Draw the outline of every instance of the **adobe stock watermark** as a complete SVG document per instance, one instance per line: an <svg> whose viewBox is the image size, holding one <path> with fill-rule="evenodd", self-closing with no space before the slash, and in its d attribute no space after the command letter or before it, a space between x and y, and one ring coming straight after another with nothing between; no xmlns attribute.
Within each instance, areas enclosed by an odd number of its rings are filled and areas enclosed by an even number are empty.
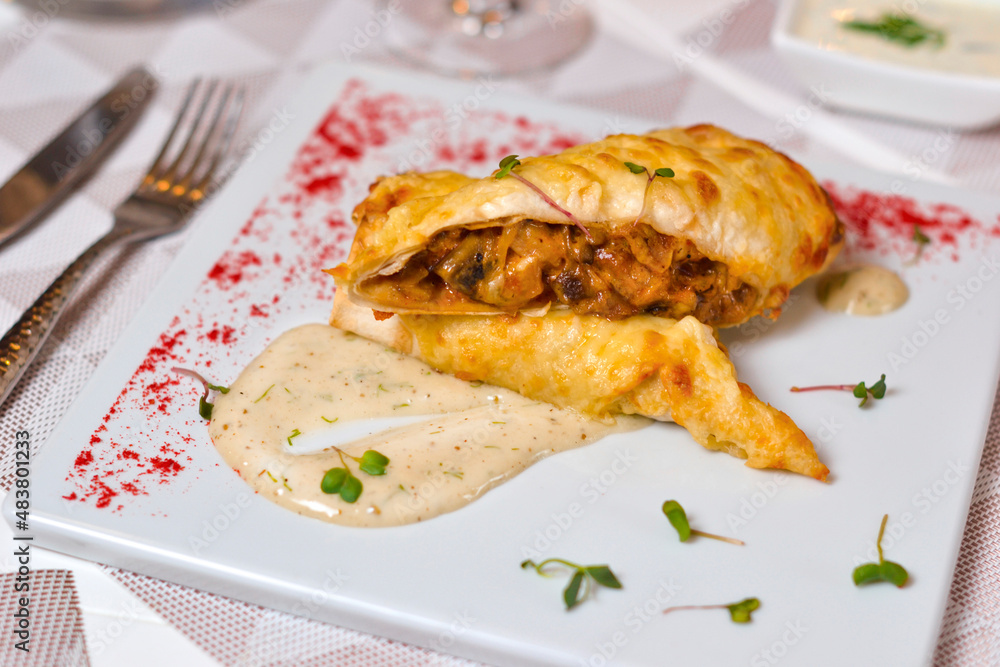
<svg viewBox="0 0 1000 667"><path fill-rule="evenodd" d="M713 44L737 18L737 11L749 5L752 0L735 0L730 7L722 10L717 16L705 18L701 21L702 28L693 34L689 35L682 50L673 52L673 62L679 72L683 72Z"/></svg>
<svg viewBox="0 0 1000 667"><path fill-rule="evenodd" d="M217 504L214 515L202 521L197 533L188 537L188 545L195 555L199 555L212 544L235 523L239 520L245 510L252 504L252 493L245 491L238 494L233 500Z"/></svg>
<svg viewBox="0 0 1000 667"><path fill-rule="evenodd" d="M656 590L644 601L635 605L623 616L621 624L622 629L614 631L607 639L595 642L593 646L594 650L587 658L578 661L579 667L605 667L616 664L615 659L623 648L651 622L661 617L662 613L676 597L683 588L671 578L668 580L660 579Z"/></svg>
<svg viewBox="0 0 1000 667"><path fill-rule="evenodd" d="M781 471L777 471L770 474L769 479L756 482L757 490L740 498L739 509L727 513L725 519L730 531L735 534L748 525L758 514L788 483L790 475Z"/></svg>
<svg viewBox="0 0 1000 667"><path fill-rule="evenodd" d="M617 451L611 463L603 470L580 485L578 493L587 503L572 501L564 511L550 513L551 522L543 528L535 531L529 543L521 547L522 558L538 559L569 531L575 523L585 515L587 505L593 505L637 463L638 459L627 449Z"/></svg>
<svg viewBox="0 0 1000 667"><path fill-rule="evenodd" d="M449 653L459 638L468 633L477 621L467 609L454 614L447 627L439 633L430 643L429 648L440 653ZM435 660L428 664L436 664L452 660L443 656L435 656Z"/></svg>
<svg viewBox="0 0 1000 667"><path fill-rule="evenodd" d="M140 612L139 603L135 600L128 600L120 604L121 610L115 615L114 619L99 629L88 632L87 646L92 657L100 656L139 618Z"/></svg>
<svg viewBox="0 0 1000 667"><path fill-rule="evenodd" d="M920 517L929 514L959 483L963 478L976 473L970 467L958 460L949 460L944 471L931 482L925 485L911 497L910 504L914 511L905 511L895 515L890 514L881 542L882 550L888 552L895 545L902 542L908 531L917 525ZM877 547L873 539L863 553L854 556L853 561L855 566L870 562L877 562L879 558Z"/></svg>
<svg viewBox="0 0 1000 667"><path fill-rule="evenodd" d="M886 360L893 371L913 361L922 349L928 346L931 342L952 320L953 314L964 309L1000 271L1000 259L995 255L981 258L980 264L968 278L953 287L946 295L946 302L951 306L950 310L945 308L937 308L930 317L918 319L916 330L900 338L900 343L896 350L887 353Z"/></svg>
<svg viewBox="0 0 1000 667"><path fill-rule="evenodd" d="M374 39L378 38L393 19L401 10L401 0L390 0L377 10L371 13L372 18L362 26L355 26L350 42L344 41L340 43L340 50L345 60L350 63L354 57L358 55L372 44Z"/></svg>
<svg viewBox="0 0 1000 667"><path fill-rule="evenodd" d="M490 75L476 79L477 85L471 93L461 100L454 103L445 110L442 122L429 132L428 138L414 140L413 147L400 160L397 166L397 173L404 173L419 168L433 158L436 149L446 142L452 132L464 123L471 115L477 109L498 91L499 85Z"/></svg>
<svg viewBox="0 0 1000 667"><path fill-rule="evenodd" d="M767 647L755 653L750 660L751 667L770 667L777 664L788 655L792 647L799 643L808 630L799 620L794 621L786 621L782 634Z"/></svg>
<svg viewBox="0 0 1000 667"><path fill-rule="evenodd" d="M76 141L62 147L63 153L50 164L54 174L61 179L72 169L77 166L103 144L114 129L136 110L159 86L156 76L162 73L158 70L146 74L131 88L113 98L109 106L110 111L118 118L102 117L94 127L85 128Z"/></svg>
<svg viewBox="0 0 1000 667"><path fill-rule="evenodd" d="M556 5L555 3L547 4L549 8L545 15L545 17L551 28L555 29L559 24L564 23L585 4L586 0L562 0Z"/></svg>
<svg viewBox="0 0 1000 667"><path fill-rule="evenodd" d="M27 11L24 18L17 27L7 33L7 39L15 54L29 42L37 36L61 11L71 0L40 0L34 4L37 9L33 11Z"/></svg>

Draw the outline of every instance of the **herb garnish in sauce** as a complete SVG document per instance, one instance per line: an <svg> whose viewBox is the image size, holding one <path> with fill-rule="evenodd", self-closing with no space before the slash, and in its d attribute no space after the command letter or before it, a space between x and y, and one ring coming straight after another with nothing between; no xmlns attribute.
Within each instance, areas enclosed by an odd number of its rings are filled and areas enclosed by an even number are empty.
<svg viewBox="0 0 1000 667"><path fill-rule="evenodd" d="M885 374L881 374L880 379L874 383L871 387L867 387L863 381L855 385L821 385L805 387L792 386L791 392L800 392L822 390L832 390L851 391L855 397L861 399L858 407L863 407L867 402L870 397L876 399L882 399L885 395L887 388L885 382Z"/></svg>
<svg viewBox="0 0 1000 667"><path fill-rule="evenodd" d="M657 176L667 178L672 178L676 175L673 170L669 168L659 168L651 172L645 167L625 160L624 165L634 174L638 174L647 173L647 181L643 197L642 207L638 215L635 220L637 224L645 212L648 192L653 181Z"/></svg>
<svg viewBox="0 0 1000 667"><path fill-rule="evenodd" d="M945 40L945 34L943 30L927 26L905 13L885 13L876 21L870 21L854 20L843 23L844 27L850 30L875 34L891 42L895 42L911 48L926 42L937 48L943 47Z"/></svg>
<svg viewBox="0 0 1000 667"><path fill-rule="evenodd" d="M509 155L499 162L499 169L494 176L498 180L510 176L527 186L535 192L549 205L561 213L582 230L589 240L593 241L593 238L587 229L573 214L561 206L544 192L536 185L527 179L514 172L513 168L520 165L521 163L517 155Z"/></svg>
<svg viewBox="0 0 1000 667"><path fill-rule="evenodd" d="M900 588L904 586L908 579L908 573L902 566L897 563L885 560L882 551L881 542L889 515L885 514L882 520L876 544L879 559L879 563L866 563L855 568L853 572L853 581L856 586L882 581L891 583Z"/></svg>
<svg viewBox="0 0 1000 667"><path fill-rule="evenodd" d="M621 589L622 585L607 565L601 565L581 566L560 558L549 558L537 564L529 559L521 562L521 568L526 569L530 567L534 568L538 574L546 577L551 576L542 569L548 564L555 563L570 568L574 573L569 583L563 592L563 599L568 611L587 598L591 590L592 585L617 589Z"/></svg>
<svg viewBox="0 0 1000 667"><path fill-rule="evenodd" d="M339 494L346 503L355 503L363 491L363 484L349 469L344 458L346 452L334 446L344 467L328 469L320 483L321 490L328 494ZM360 457L355 457L348 454L346 456L359 464L359 469L369 475L376 476L384 475L389 459L382 454L374 450L368 450Z"/></svg>
<svg viewBox="0 0 1000 667"><path fill-rule="evenodd" d="M752 597L735 603L730 604L710 605L691 605L671 607L663 610L663 614L678 610L703 609L728 609L732 621L736 623L747 623L751 621L751 613L761 606L759 599Z"/></svg>
<svg viewBox="0 0 1000 667"><path fill-rule="evenodd" d="M204 393L199 400L199 415L206 420L210 420L212 416L212 411L215 405L208 400L210 390L218 391L223 394L227 394L230 388L220 385L212 384L197 372L193 370L176 367L172 367L172 371L192 378L202 383L204 389Z"/></svg>
<svg viewBox="0 0 1000 667"><path fill-rule="evenodd" d="M677 531L681 542L685 542L689 539L691 535L695 535L710 538L737 545L746 545L743 541L733 538L716 535L693 529L690 527L684 508L675 500L666 500L662 506L662 510L670 522Z"/></svg>

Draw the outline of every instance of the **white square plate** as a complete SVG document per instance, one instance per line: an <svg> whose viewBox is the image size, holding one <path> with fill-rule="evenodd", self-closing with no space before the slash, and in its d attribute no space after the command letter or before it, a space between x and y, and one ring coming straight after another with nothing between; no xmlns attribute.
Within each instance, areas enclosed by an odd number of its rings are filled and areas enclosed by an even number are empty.
<svg viewBox="0 0 1000 667"><path fill-rule="evenodd" d="M350 211L376 176L406 168L450 168L486 175L506 153L537 154L604 135L607 120L597 113L504 96L488 81L463 83L331 65L317 70L286 111L292 120L261 132L256 154L199 217L193 238L33 463L31 529L39 545L209 591L484 661L510 665L770 664L787 654L797 665L916 664L929 659L938 634L996 388L1000 331L997 218L1000 202L985 196L907 183L917 200L884 195L900 183L853 167L808 165L850 207L851 257L899 269L913 292L909 303L891 315L868 319L825 313L815 301L812 283L801 286L778 322L752 322L724 335L742 379L802 426L831 470L831 483L745 468L737 459L702 449L679 427L661 424L548 458L466 508L421 524L387 529L350 529L295 515L253 495L216 453L196 412L197 387L168 370L175 365L197 368L225 384L276 335L299 323L326 321L334 287L322 270L343 259L351 241ZM518 567L523 558L543 556L612 566L625 588L602 591L571 612L564 611L560 594L566 578L543 579ZM852 586L851 571L858 562L874 558L874 541L882 514L890 514L885 554L908 568L913 579L905 588ZM745 548L702 539L680 544L659 508L668 497L682 501L696 527L745 539ZM869 382L888 375L889 395L864 410L849 393L791 394L791 385ZM732 624L724 610L658 613L669 605L732 603L750 595L763 603L748 625ZM914 252L911 214L934 241L916 266L903 266ZM12 521L12 495L4 513Z"/></svg>

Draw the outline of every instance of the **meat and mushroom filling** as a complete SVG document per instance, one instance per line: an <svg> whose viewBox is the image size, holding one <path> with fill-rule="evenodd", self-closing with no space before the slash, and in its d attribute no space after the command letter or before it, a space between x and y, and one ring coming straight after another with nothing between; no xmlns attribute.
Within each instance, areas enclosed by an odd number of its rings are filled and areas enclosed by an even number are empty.
<svg viewBox="0 0 1000 667"><path fill-rule="evenodd" d="M397 274L368 278L361 289L386 308L413 308L429 302L446 311L450 305L478 302L508 312L540 307L550 303L562 303L578 314L597 314L613 320L647 312L678 319L690 314L710 326L725 326L743 322L757 302L757 289L729 275L726 264L706 258L688 241L658 233L642 222L622 231L591 230L592 241L573 225L555 225L526 220L513 224L475 229L455 229L439 232L422 251L414 255Z"/></svg>

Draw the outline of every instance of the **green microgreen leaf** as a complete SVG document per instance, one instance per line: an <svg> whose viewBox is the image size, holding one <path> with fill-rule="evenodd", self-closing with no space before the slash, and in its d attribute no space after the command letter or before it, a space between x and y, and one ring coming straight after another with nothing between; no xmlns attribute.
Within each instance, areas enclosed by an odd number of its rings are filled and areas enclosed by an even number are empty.
<svg viewBox="0 0 1000 667"><path fill-rule="evenodd" d="M345 468L332 468L327 471L321 481L321 489L324 493L331 494L339 494L346 480L350 476L350 472Z"/></svg>
<svg viewBox="0 0 1000 667"><path fill-rule="evenodd" d="M204 396L199 397L199 415L206 420L211 420L214 407L214 404L206 400Z"/></svg>
<svg viewBox="0 0 1000 667"><path fill-rule="evenodd" d="M884 559L881 544L888 518L888 514L883 516L876 544L879 559L878 563L867 563L857 566L852 573L853 582L857 586L878 582L888 582L902 589L908 580L908 573L904 567L897 563Z"/></svg>
<svg viewBox="0 0 1000 667"><path fill-rule="evenodd" d="M499 164L499 171L495 174L495 178L498 180L508 176L513 168L521 164L521 163L517 155L509 155L502 159Z"/></svg>
<svg viewBox="0 0 1000 667"><path fill-rule="evenodd" d="M296 428L297 429L293 429L292 433L287 438L287 442L289 446L293 446L292 439L300 435L302 435L301 434L300 430Z"/></svg>
<svg viewBox="0 0 1000 667"><path fill-rule="evenodd" d="M375 476L385 475L385 469L390 460L382 454L374 450L366 450L359 461L359 466L360 470L370 475Z"/></svg>
<svg viewBox="0 0 1000 667"><path fill-rule="evenodd" d="M581 600L580 596L582 585L585 579L585 572L581 570L577 570L573 575L569 583L563 593L563 597L567 610L569 610L576 606Z"/></svg>
<svg viewBox="0 0 1000 667"><path fill-rule="evenodd" d="M654 173L657 176L668 178L672 178L675 176L675 172L670 168L657 168Z"/></svg>
<svg viewBox="0 0 1000 667"><path fill-rule="evenodd" d="M751 621L751 613L760 607L760 602L756 597L750 597L739 602L727 605L732 621L736 623L747 623Z"/></svg>
<svg viewBox="0 0 1000 667"><path fill-rule="evenodd" d="M610 569L610 568L604 565L585 567L586 573L595 581L601 585L610 588L621 589L622 586L620 582Z"/></svg>
<svg viewBox="0 0 1000 667"><path fill-rule="evenodd" d="M644 173L647 171L646 167L636 164L632 162L627 161L623 164L634 174L639 174Z"/></svg>
<svg viewBox="0 0 1000 667"><path fill-rule="evenodd" d="M621 589L622 585L607 565L600 565L582 566L560 558L550 558L537 563L530 559L520 562L521 569L534 568L539 575L546 577L550 576L544 569L547 564L554 563L564 566L572 570L573 574L563 593L563 598L567 611L573 608L587 598L590 592L592 583L596 586L603 586L608 588Z"/></svg>
<svg viewBox="0 0 1000 667"><path fill-rule="evenodd" d="M920 229L919 225L914 224L913 239L918 245L925 245L930 243L931 239Z"/></svg>
<svg viewBox="0 0 1000 667"><path fill-rule="evenodd" d="M885 374L882 374L880 379L869 389L874 399L882 399L885 395L887 389L885 382Z"/></svg>
<svg viewBox="0 0 1000 667"><path fill-rule="evenodd" d="M209 383L205 383L207 387L212 390L218 391L223 394L228 394L229 391L229 387Z"/></svg>
<svg viewBox="0 0 1000 667"><path fill-rule="evenodd" d="M348 503L353 503L357 501L363 490L362 482L356 477L350 474L345 480L340 490L340 495L343 500Z"/></svg>
<svg viewBox="0 0 1000 667"><path fill-rule="evenodd" d="M662 510L672 525L677 531L681 542L686 542L692 534L721 541L742 546L746 544L743 541L736 539L709 533L691 528L685 511L681 505L675 500L668 500L663 503Z"/></svg>
<svg viewBox="0 0 1000 667"><path fill-rule="evenodd" d="M686 514L682 506L676 500L669 500L663 503L662 510L667 517L673 527L677 530L681 542L685 542L690 538L691 530Z"/></svg>
<svg viewBox="0 0 1000 667"><path fill-rule="evenodd" d="M855 20L842 23L844 27L850 30L875 34L889 41L911 48L926 42L939 48L945 43L945 32L922 23L907 14L901 13L885 13L876 21Z"/></svg>

